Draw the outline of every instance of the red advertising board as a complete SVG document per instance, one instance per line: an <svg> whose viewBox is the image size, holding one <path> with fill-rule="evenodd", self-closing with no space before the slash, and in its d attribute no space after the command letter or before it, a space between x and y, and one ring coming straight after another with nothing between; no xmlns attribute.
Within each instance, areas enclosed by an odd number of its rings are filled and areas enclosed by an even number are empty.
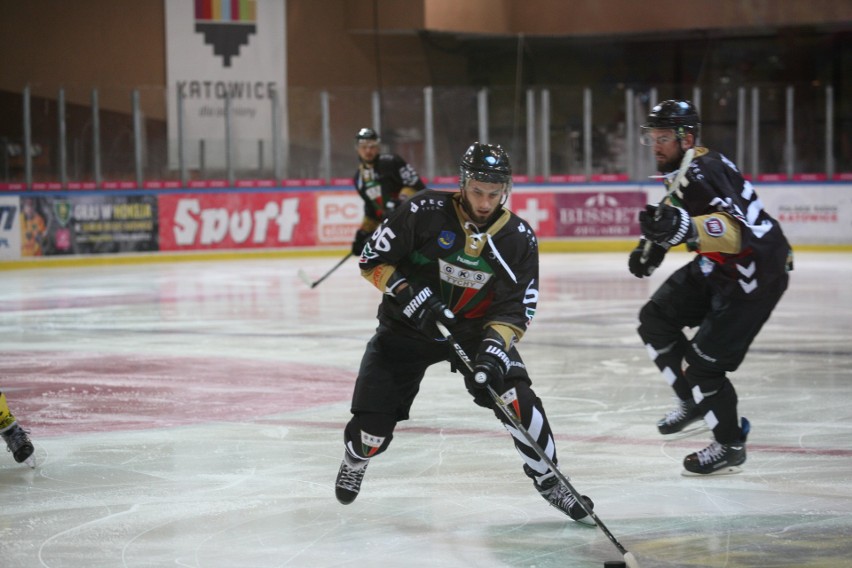
<svg viewBox="0 0 852 568"><path fill-rule="evenodd" d="M170 194L160 196L160 232L159 237L161 251L221 249L238 249L301 246L311 246L315 244L316 218L313 193L307 192L289 192L239 193L222 193Z"/></svg>
<svg viewBox="0 0 852 568"><path fill-rule="evenodd" d="M363 215L363 203L355 191L308 191L269 192L199 193L169 194L160 196L160 251L190 250L270 248L349 245Z"/></svg>
<svg viewBox="0 0 852 568"><path fill-rule="evenodd" d="M630 237L639 235L638 212L643 209L647 201L647 194L643 191L614 191L602 190L586 192L516 192L512 194L510 208L529 223L540 238L559 237Z"/></svg>

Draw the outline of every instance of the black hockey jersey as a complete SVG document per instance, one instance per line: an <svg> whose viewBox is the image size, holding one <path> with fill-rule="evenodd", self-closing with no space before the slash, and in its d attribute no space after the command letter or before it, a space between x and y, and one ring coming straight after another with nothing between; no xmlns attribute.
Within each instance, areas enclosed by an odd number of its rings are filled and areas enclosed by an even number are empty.
<svg viewBox="0 0 852 568"><path fill-rule="evenodd" d="M356 189L364 201L364 216L378 223L401 201L400 192L405 188L411 188L405 192L411 194L426 188L415 169L400 156L393 154L381 154L370 164L362 163L354 175L353 182Z"/></svg>
<svg viewBox="0 0 852 568"><path fill-rule="evenodd" d="M751 183L744 179L734 163L720 153L703 147L697 147L695 157L689 166L683 183L670 195L672 203L683 208L698 225L701 236L697 252L701 255L695 261L705 275L726 293L741 296L755 296L761 293L760 286L773 282L791 268L791 248L779 223L765 209ZM739 232L739 251L729 253L709 252L712 239L721 238L729 228Z"/></svg>
<svg viewBox="0 0 852 568"><path fill-rule="evenodd" d="M525 221L505 208L489 226L480 229L463 217L460 202L460 194L456 192L424 191L409 199L373 233L360 258L361 273L383 292L391 274L398 271L415 287L430 286L456 315L458 322L452 331L459 341L483 335L486 324L500 324L512 328L519 340L534 317L538 300L538 243L533 230ZM402 308L391 295L385 294L379 308L379 320L402 334L420 334L401 313Z"/></svg>

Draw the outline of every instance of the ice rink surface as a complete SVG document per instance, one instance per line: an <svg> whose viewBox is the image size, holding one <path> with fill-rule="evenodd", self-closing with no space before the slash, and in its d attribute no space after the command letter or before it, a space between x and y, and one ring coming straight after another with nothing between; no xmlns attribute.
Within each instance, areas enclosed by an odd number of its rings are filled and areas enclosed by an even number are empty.
<svg viewBox="0 0 852 568"><path fill-rule="evenodd" d="M549 568L598 567L621 556L600 530L573 523L543 502L524 475L508 434L488 411L475 406L448 364L430 368L408 422L400 423L389 451L372 461L357 501L346 507L335 501L333 485L343 451L341 430L349 418L349 398L363 349L374 328L379 293L358 276L354 258L312 291L296 276L300 268L316 279L338 260L334 256L30 269L0 272L0 387L36 445L37 469L28 469L0 450L0 566L5 568L224 567L386 568L429 567ZM680 475L682 457L710 442L706 431L664 441L654 424L671 407L671 391L656 371L635 332L638 309L665 276L689 258L673 252L651 279L639 280L627 273L626 253L542 254L540 310L520 348L555 431L561 466L577 488L594 499L598 516L643 567L835 567L852 565L852 253L798 253L790 288L732 380L739 390L741 412L753 422L745 470L738 475L691 479Z"/></svg>

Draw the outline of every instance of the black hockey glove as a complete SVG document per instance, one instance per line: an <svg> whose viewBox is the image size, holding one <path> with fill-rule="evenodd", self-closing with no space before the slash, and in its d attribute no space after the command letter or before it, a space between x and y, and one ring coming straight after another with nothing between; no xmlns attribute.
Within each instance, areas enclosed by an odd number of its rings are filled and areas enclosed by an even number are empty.
<svg viewBox="0 0 852 568"><path fill-rule="evenodd" d="M353 255L360 256L366 242L370 236L370 232L366 231L362 229L356 231L354 239L352 243L352 247L351 251Z"/></svg>
<svg viewBox="0 0 852 568"><path fill-rule="evenodd" d="M645 211L639 211L639 227L645 237L649 240L665 247L674 247L684 242L695 241L698 237L698 230L687 212L680 208L662 203L656 207L649 205L645 206Z"/></svg>
<svg viewBox="0 0 852 568"><path fill-rule="evenodd" d="M630 253L628 263L630 273L639 278L651 276L655 269L661 265L668 249L661 245L648 241L644 238L641 238L636 248ZM645 250L648 246L647 257Z"/></svg>
<svg viewBox="0 0 852 568"><path fill-rule="evenodd" d="M492 338L486 338L480 344L474 363L474 371L472 384L473 388L483 389L489 385L500 395L503 391L503 380L510 368L510 359L499 340Z"/></svg>
<svg viewBox="0 0 852 568"><path fill-rule="evenodd" d="M675 207L667 204L660 204L657 209L651 205L646 206L646 210L639 213L639 220L642 233L647 239L660 245L669 247L696 240L698 235L696 226L686 211L679 207Z"/></svg>
<svg viewBox="0 0 852 568"><path fill-rule="evenodd" d="M439 321L449 329L455 324L456 319L453 313L428 286L418 290L409 285L395 295L396 301L403 306L403 315L407 318L420 330L431 334L434 330L434 322Z"/></svg>

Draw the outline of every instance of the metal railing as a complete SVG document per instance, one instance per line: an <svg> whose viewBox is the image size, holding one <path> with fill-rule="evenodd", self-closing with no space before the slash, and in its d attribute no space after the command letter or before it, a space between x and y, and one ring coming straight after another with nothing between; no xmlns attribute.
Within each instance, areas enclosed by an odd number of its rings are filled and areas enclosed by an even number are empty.
<svg viewBox="0 0 852 568"><path fill-rule="evenodd" d="M701 141L731 157L749 176L776 179L846 179L852 169L852 145L835 134L850 132L852 108L842 108L846 116L837 116L833 86L771 85L695 87L685 93L681 86L665 85L644 89L619 85L535 88L518 93L512 88L433 87L385 89L381 93L362 89L313 90L292 89L257 102L269 105L270 123L257 125L249 138L237 126L242 119L226 94L215 102L211 120L220 122L221 135L202 137L193 134L193 121L180 94L162 88L118 90L60 88L54 97L34 97L29 86L21 94L21 132L0 134L0 181L30 188L45 184L100 188L112 182L141 188L152 181L168 181L184 187L196 180L221 180L233 186L238 180L311 178L329 182L350 177L357 163L352 136L362 126L372 126L382 134L385 150L400 154L432 182L456 176L458 158L473 140L503 144L512 158L515 173L532 181L641 181L654 172L652 153L640 145L638 127L653 104L666 98L692 98L701 113L703 121ZM174 102L173 124L169 125L169 97Z"/></svg>

